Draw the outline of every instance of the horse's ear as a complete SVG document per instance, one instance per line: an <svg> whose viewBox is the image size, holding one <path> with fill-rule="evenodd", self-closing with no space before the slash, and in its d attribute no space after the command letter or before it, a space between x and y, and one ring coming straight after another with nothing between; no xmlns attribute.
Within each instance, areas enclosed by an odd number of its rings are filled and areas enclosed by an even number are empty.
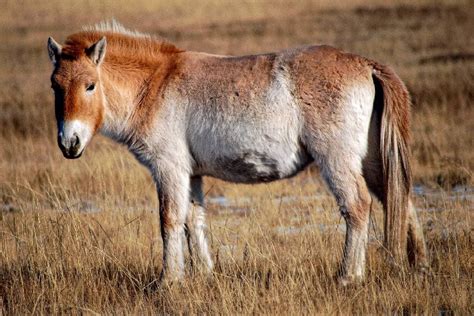
<svg viewBox="0 0 474 316"><path fill-rule="evenodd" d="M100 65L102 62L105 56L106 48L106 40L105 36L98 41L92 45L87 49L87 53L89 57L93 62L96 65Z"/></svg>
<svg viewBox="0 0 474 316"><path fill-rule="evenodd" d="M55 41L52 37L49 37L48 40L48 51L49 57L54 66L55 65L59 59L60 53L61 55L62 46Z"/></svg>

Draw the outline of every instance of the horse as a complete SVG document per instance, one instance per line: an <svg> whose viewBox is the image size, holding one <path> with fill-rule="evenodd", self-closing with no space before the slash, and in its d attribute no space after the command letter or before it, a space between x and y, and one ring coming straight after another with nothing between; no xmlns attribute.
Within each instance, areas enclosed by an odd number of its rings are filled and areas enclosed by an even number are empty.
<svg viewBox="0 0 474 316"><path fill-rule="evenodd" d="M422 230L410 198L411 176L409 142L410 97L405 85L390 67L369 59L328 46L305 46L279 52L242 56L228 56L181 50L171 43L146 34L129 30L114 20L85 28L67 37L63 46L50 37L47 46L53 68L51 79L54 94L59 146L65 158L79 158L94 135L99 132L128 147L131 152L152 174L158 194L161 236L163 243L163 264L160 281L177 280L184 278L184 242L186 237L191 256L207 271L212 271L213 264L206 238L204 193L202 189L203 175L237 183L257 183L268 182L293 176L313 162L318 166L324 179L334 196L347 228L337 280L343 285L362 282L365 277L370 206L373 196L382 202L384 210L384 246L391 262L403 264L407 261L415 267L427 266L426 248Z"/></svg>

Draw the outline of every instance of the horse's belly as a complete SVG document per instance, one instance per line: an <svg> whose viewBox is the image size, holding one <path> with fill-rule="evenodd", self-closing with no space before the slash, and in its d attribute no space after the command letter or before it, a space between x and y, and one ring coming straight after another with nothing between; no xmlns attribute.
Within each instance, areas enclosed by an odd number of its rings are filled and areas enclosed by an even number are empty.
<svg viewBox="0 0 474 316"><path fill-rule="evenodd" d="M285 148L281 147L265 148L248 148L240 150L230 150L221 152L212 157L205 157L205 161L198 163L199 167L197 173L208 175L228 181L244 183L252 183L267 182L289 177L294 175L308 165L312 160L303 147L299 145L295 148Z"/></svg>

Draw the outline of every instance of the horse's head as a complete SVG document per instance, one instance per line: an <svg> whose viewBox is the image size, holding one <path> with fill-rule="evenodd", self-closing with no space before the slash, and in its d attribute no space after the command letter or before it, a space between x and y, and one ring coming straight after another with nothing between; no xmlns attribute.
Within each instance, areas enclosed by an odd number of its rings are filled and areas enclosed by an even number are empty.
<svg viewBox="0 0 474 316"><path fill-rule="evenodd" d="M48 41L48 52L54 68L51 78L51 82L55 97L55 112L58 130L58 144L64 156L70 159L79 158L87 145L102 123L104 112L104 98L101 83L100 66L104 59L106 48L106 41L105 37L89 45L85 43L66 42L63 47L50 37Z"/></svg>

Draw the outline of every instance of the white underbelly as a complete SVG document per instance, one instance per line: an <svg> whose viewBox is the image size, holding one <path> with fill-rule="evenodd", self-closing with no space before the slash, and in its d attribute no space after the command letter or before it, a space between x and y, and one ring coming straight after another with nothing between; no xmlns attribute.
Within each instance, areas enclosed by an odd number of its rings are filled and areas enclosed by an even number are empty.
<svg viewBox="0 0 474 316"><path fill-rule="evenodd" d="M208 175L229 181L246 183L267 182L292 176L309 164L312 160L299 140L299 136L296 128L287 126L286 128L278 127L270 128L266 123L257 127L253 126L228 126L224 128L210 129L204 133L195 134L190 145L195 163L194 174Z"/></svg>

